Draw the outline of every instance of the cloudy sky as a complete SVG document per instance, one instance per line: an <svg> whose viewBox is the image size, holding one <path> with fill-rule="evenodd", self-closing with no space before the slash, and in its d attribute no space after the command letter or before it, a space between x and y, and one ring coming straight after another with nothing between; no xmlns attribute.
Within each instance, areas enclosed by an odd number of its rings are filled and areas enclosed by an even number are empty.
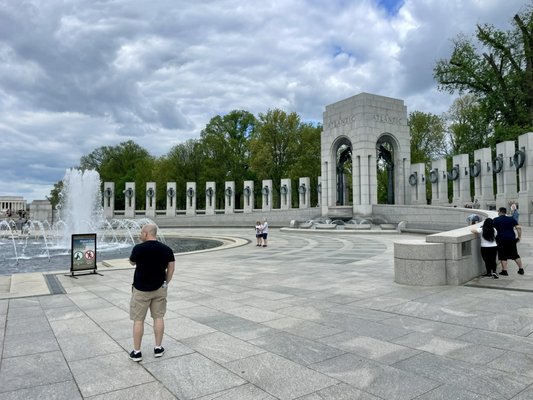
<svg viewBox="0 0 533 400"><path fill-rule="evenodd" d="M101 146L118 144L131 139L156 156L165 155L175 144L197 137L210 119L236 109L244 109L256 114L275 108L298 113L304 121L320 122L326 105L362 92L366 92L403 99L409 112L416 110L440 114L448 109L454 97L437 91L431 73L436 60L450 56L453 40L460 32L472 36L476 23L489 23L508 30L513 14L532 1L522 0L68 0L0 0L0 195L22 195L26 200L43 199L68 168L78 165L80 157Z"/></svg>

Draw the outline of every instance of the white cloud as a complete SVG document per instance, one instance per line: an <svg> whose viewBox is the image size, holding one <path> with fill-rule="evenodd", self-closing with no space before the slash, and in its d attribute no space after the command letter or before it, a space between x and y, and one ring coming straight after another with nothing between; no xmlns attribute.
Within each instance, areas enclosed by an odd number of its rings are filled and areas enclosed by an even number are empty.
<svg viewBox="0 0 533 400"><path fill-rule="evenodd" d="M326 105L362 91L404 99L409 110L439 113L446 111L452 100L451 96L436 91L432 70L436 60L449 55L452 39L460 33L473 34L476 23L488 23L507 28L514 12L518 12L525 1L469 0L445 2L438 0L293 0L259 1L225 0L194 2L182 0L137 0L93 1L30 0L0 2L0 137L4 156L0 161L0 194L18 194L30 200L44 197L69 168L77 164L81 156L100 146L113 145L131 139L158 157L179 142L196 136L212 117L236 109L244 109L256 114L277 107L299 113L304 120L320 121Z"/></svg>

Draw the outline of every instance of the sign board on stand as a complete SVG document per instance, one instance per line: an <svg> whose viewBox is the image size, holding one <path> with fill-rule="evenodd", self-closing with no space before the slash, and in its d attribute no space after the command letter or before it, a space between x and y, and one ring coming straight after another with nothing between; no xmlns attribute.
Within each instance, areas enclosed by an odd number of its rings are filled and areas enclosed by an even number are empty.
<svg viewBox="0 0 533 400"><path fill-rule="evenodd" d="M70 276L75 278L74 274L80 271L87 273L97 274L97 237L96 233L90 233L86 234L72 234L71 239L71 261ZM84 272L89 270L90 272Z"/></svg>

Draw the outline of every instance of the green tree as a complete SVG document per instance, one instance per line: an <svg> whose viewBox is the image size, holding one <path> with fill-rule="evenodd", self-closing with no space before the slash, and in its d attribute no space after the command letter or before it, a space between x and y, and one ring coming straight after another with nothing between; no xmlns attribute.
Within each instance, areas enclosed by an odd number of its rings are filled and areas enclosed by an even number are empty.
<svg viewBox="0 0 533 400"><path fill-rule="evenodd" d="M321 174L321 140L322 124L315 126L309 123L301 123L299 129L296 159L294 163L290 168L287 175L294 181L301 177L309 177L311 182L311 203L315 205L318 201L318 194L316 188L318 178ZM297 194L298 185L293 185L294 192L292 198L296 207L298 199Z"/></svg>
<svg viewBox="0 0 533 400"><path fill-rule="evenodd" d="M454 49L450 58L439 60L434 68L434 77L439 85L439 89L451 93L470 93L475 95L488 121L492 122L495 128L495 136L497 141L512 139L517 126L526 129L533 125L533 12L530 6L515 15L512 22L513 28L508 31L502 31L486 24L476 26L477 45L470 39L464 36L457 37L454 41Z"/></svg>
<svg viewBox="0 0 533 400"><path fill-rule="evenodd" d="M418 111L410 112L408 123L411 135L410 147L411 151L411 163L425 163L426 177L431 165L431 161L440 158L445 157L448 153L448 146L446 140L445 121L440 117L430 113L425 113ZM431 200L431 188L429 179L426 179L426 197Z"/></svg>
<svg viewBox="0 0 533 400"><path fill-rule="evenodd" d="M203 178L203 172L204 158L201 141L194 139L190 139L185 142L174 146L165 157L161 159L157 168L157 177L158 187L161 187L161 193L158 189L158 196L166 200L166 194L163 192L166 188L166 182L176 182L176 206L180 209L186 208L186 193L187 189L186 182L197 182L197 196L199 203L199 208L203 199L199 194L204 192L202 184L205 184L205 178Z"/></svg>
<svg viewBox="0 0 533 400"><path fill-rule="evenodd" d="M256 125L256 119L253 114L243 110L233 110L229 114L212 118L201 133L201 143L205 157L204 172L207 179L215 181L218 187L223 188L225 181L235 181L236 187L236 205L240 205L240 195L244 180L252 179L253 175L250 169L250 154L249 143ZM224 190L217 190L217 196L220 202L224 200Z"/></svg>
<svg viewBox="0 0 533 400"><path fill-rule="evenodd" d="M415 111L409 114L408 127L409 125L411 136L410 146L411 154L411 163L425 163L428 169L432 160L446 156L448 153L448 147L446 141L445 123L441 117L430 113L426 113L418 111Z"/></svg>
<svg viewBox="0 0 533 400"><path fill-rule="evenodd" d="M251 166L256 172L259 179L272 179L273 183L274 197L275 201L279 203L280 180L285 178L297 160L298 150L299 136L301 132L300 125L300 117L294 112L289 114L279 109L269 110L266 114L259 114L258 123L250 142L251 156Z"/></svg>
<svg viewBox="0 0 533 400"><path fill-rule="evenodd" d="M152 180L153 176L153 170L155 159L150 155L148 151L134 142L130 140L115 146L104 146L96 149L88 155L82 157L80 161L80 169L95 169L100 175L102 182L108 181L115 182L116 192L115 200L117 208L124 207L124 194L121 188L125 188L125 182L135 182L136 186L136 207L144 207L146 198L144 189L147 182Z"/></svg>
<svg viewBox="0 0 533 400"><path fill-rule="evenodd" d="M450 108L449 112L445 115L448 125L449 141L452 154L468 154L473 156L475 150L489 146L493 136L490 124L477 99L474 95L469 94L456 99Z"/></svg>

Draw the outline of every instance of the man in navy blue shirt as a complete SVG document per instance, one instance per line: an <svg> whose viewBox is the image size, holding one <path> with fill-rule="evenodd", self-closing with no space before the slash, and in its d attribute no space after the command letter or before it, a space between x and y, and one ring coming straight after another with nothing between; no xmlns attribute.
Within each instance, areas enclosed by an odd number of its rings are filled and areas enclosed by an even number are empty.
<svg viewBox="0 0 533 400"><path fill-rule="evenodd" d="M499 275L508 276L507 267L507 262L509 258L515 261L518 267L518 274L524 275L524 271L521 259L517 251L517 242L520 240L522 232L521 227L515 219L506 215L507 211L505 207L500 207L498 213L498 217L494 218L493 225L497 232L496 240L498 247L498 257L501 262L502 269Z"/></svg>

